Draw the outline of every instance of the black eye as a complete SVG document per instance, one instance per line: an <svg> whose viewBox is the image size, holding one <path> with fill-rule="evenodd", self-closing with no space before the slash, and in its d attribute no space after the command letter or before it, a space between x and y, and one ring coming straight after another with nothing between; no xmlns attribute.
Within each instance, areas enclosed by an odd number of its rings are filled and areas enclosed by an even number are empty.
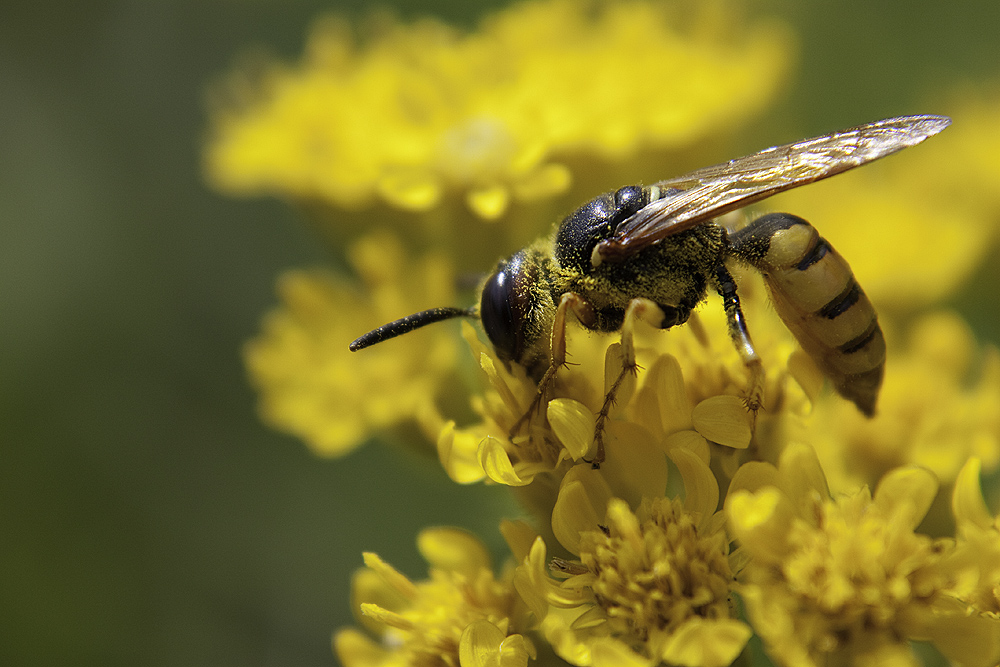
<svg viewBox="0 0 1000 667"><path fill-rule="evenodd" d="M520 253L507 262L501 264L485 283L482 291L480 314L483 327L497 354L504 361L519 361L523 339L523 321L524 299L516 284L519 280L522 266Z"/></svg>
<svg viewBox="0 0 1000 667"><path fill-rule="evenodd" d="M648 202L648 195L641 186L634 185L621 188L615 192L615 221L620 222L629 217L645 206Z"/></svg>

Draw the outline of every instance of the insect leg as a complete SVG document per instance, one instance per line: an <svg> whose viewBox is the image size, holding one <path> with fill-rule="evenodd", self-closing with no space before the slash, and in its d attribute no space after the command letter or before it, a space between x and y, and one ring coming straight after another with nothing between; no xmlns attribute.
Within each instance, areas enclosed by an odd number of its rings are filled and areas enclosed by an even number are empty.
<svg viewBox="0 0 1000 667"><path fill-rule="evenodd" d="M747 409L755 415L761 405L762 399L764 372L762 363L753 345L741 307L736 285L734 279L721 259L714 269L718 292L723 300L730 336L750 375L747 388L745 402Z"/></svg>
<svg viewBox="0 0 1000 667"><path fill-rule="evenodd" d="M572 311L584 326L591 327L597 319L592 304L578 294L567 292L562 295L553 322L550 344L550 364L538 384L537 391L528 409L510 429L509 436L513 438L530 416L541 406L546 390L553 380L558 369L566 364L566 325L568 312Z"/></svg>
<svg viewBox="0 0 1000 667"><path fill-rule="evenodd" d="M617 394L622 383L628 374L637 374L639 368L636 359L634 343L634 325L637 320L642 320L657 328L664 328L671 325L665 322L667 316L663 309L654 302L644 298L637 298L630 301L623 318L621 334L622 369L606 394L595 424L595 434L596 452L591 462L594 468L598 468L605 458L604 433L611 409L615 406Z"/></svg>

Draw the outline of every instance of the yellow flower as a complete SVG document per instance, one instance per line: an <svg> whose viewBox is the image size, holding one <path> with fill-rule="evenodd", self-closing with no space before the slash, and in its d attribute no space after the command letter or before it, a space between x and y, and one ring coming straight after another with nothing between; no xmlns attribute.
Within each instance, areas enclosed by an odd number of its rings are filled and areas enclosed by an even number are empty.
<svg viewBox="0 0 1000 667"><path fill-rule="evenodd" d="M453 301L453 281L448 262L436 255L408 261L398 241L388 233L363 238L353 246L350 255L354 268L367 284L367 291L323 271L292 271L283 276L278 287L284 305L266 318L261 335L246 345L245 358L249 373L260 394L260 413L271 425L302 438L317 453L333 457L346 454L376 433L417 423L423 428L424 436L406 440L423 444L441 429L434 403L457 361L457 342L452 337L414 334L357 353L349 352L348 345L354 338L404 312L412 312L428 305Z"/></svg>
<svg viewBox="0 0 1000 667"><path fill-rule="evenodd" d="M812 418L802 423L802 430L791 437L814 446L834 491L845 491L865 484L874 485L887 470L906 465L919 465L933 472L942 483L950 485L969 456L977 456L989 472L1000 468L1000 353L992 346L978 348L969 327L954 313L940 312L921 317L910 327L906 344L891 336L885 378L875 418L867 419L834 397L825 394L818 402Z"/></svg>
<svg viewBox="0 0 1000 667"><path fill-rule="evenodd" d="M475 537L459 529L438 528L423 530L418 538L418 548L431 566L429 580L413 582L371 553L365 555L366 569L359 570L353 581L353 598L362 615L361 620L368 632L380 639L380 643L369 638L367 634L353 628L339 630L334 637L334 649L344 667L524 667L535 654L533 643L518 632L525 627L525 611L513 589L511 568L498 580L494 575L487 550Z"/></svg>
<svg viewBox="0 0 1000 667"><path fill-rule="evenodd" d="M746 624L732 617L730 589L734 581L722 515L714 513L720 491L707 465L694 452L678 450L671 457L683 476L685 501L663 497L666 468L658 485L654 481L647 489L657 495L644 496L634 513L600 473L587 466L575 466L564 478L551 524L562 546L577 557L572 560L553 558L554 580L547 572L545 540L537 538L515 576L516 588L541 622L540 630L561 658L579 666L654 665L661 663L704 667L729 665L741 652L752 632Z"/></svg>
<svg viewBox="0 0 1000 667"><path fill-rule="evenodd" d="M808 666L836 663L860 665L917 665L906 640L931 640L943 654L966 665L994 665L998 657L995 631L979 617L967 614L965 605L952 594L959 576L954 543L913 532L932 503L938 484L929 472L915 467L895 469L883 477L873 496L866 487L852 494L830 499L818 460L810 447L793 445L785 450L777 469L765 463L748 463L735 476L725 504L731 528L747 558L739 589L753 627L766 644L770 655L783 665Z"/></svg>
<svg viewBox="0 0 1000 667"><path fill-rule="evenodd" d="M978 613L995 621L994 627L996 641L1000 646L1000 516L990 514L983 497L979 479L981 467L979 459L972 458L963 467L957 478L952 499L952 506L957 526L958 551L966 558L969 577L957 594Z"/></svg>
<svg viewBox="0 0 1000 667"><path fill-rule="evenodd" d="M621 163L641 150L682 148L751 117L773 97L789 59L789 35L782 24L742 17L738 1L693 5L687 13L652 0L590 3L568 0L523 2L484 19L478 31L466 34L429 18L407 26L382 16L368 39L357 42L345 22L331 17L317 22L299 65L271 64L250 84L245 73L234 75L226 93L231 101L215 109L213 133L205 154L206 170L215 188L235 194L272 193L300 200L318 200L340 208L355 208L378 200L407 211L424 211L439 206L446 197L459 198L480 219L494 219L505 214L513 202L531 202L567 191L578 158L591 169L595 160Z"/></svg>

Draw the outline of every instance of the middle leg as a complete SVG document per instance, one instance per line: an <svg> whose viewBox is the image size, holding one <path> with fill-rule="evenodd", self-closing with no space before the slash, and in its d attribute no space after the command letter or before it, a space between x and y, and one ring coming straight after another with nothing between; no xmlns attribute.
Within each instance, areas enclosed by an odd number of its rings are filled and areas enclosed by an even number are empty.
<svg viewBox="0 0 1000 667"><path fill-rule="evenodd" d="M755 416L762 403L764 371L762 363L754 347L747 328L745 316L742 311L735 281L722 260L720 260L715 269L715 277L718 291L723 300L730 337L750 375L744 401L748 410Z"/></svg>

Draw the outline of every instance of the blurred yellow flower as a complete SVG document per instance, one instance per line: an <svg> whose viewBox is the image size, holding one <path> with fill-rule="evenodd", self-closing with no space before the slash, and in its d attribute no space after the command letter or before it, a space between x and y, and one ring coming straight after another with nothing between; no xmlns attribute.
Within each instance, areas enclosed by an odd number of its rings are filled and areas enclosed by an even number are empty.
<svg viewBox="0 0 1000 667"><path fill-rule="evenodd" d="M770 101L789 61L790 35L781 23L741 16L739 2L696 3L684 8L648 0L597 3L568 0L540 0L517 4L484 19L478 31L466 34L430 18L408 25L381 16L369 38L357 42L345 21L330 17L316 23L301 63L293 66L272 64L249 86L244 72L234 75L227 91L230 101L214 110L212 135L205 154L206 171L215 188L234 194L272 193L294 199L317 200L348 209L380 200L407 211L424 211L438 206L446 196L460 198L477 217L491 220L503 215L513 201L529 202L564 192L571 183L574 159L623 161L641 149L683 147L748 118Z"/></svg>
<svg viewBox="0 0 1000 667"><path fill-rule="evenodd" d="M368 633L352 628L339 630L334 637L334 648L343 667L414 667L440 665L448 667L524 667L536 654L531 641L519 633L526 628L526 610L512 587L513 569L508 568L500 578L495 578L489 555L478 539L459 529L436 528L423 530L418 538L418 549L431 566L428 580L413 582L373 554L365 554L366 569L359 570L353 581L353 602Z"/></svg>
<svg viewBox="0 0 1000 667"><path fill-rule="evenodd" d="M889 349L885 378L875 418L867 419L832 395L822 395L811 418L800 423L801 429L788 437L813 445L834 491L845 492L866 484L872 486L890 469L906 465L918 465L932 471L942 483L950 485L969 456L977 456L990 473L1000 467L1000 354L993 346L978 347L968 326L955 313L939 312L922 317L909 327L906 344L895 336Z"/></svg>
<svg viewBox="0 0 1000 667"><path fill-rule="evenodd" d="M805 667L836 663L859 665L918 665L907 640L929 640L947 656L965 665L994 665L999 657L995 623L967 613L965 605L952 593L960 574L953 541L932 539L914 531L933 501L938 485L932 474L916 467L895 469L884 476L873 494L865 487L852 494L830 499L819 463L810 447L793 445L784 451L777 469L762 463L745 465L735 476L725 504L730 527L748 559L738 588L753 626L767 646L769 654L781 664Z"/></svg>
<svg viewBox="0 0 1000 667"><path fill-rule="evenodd" d="M440 427L435 401L457 361L458 343L453 337L412 334L392 343L354 354L348 350L349 341L403 312L419 311L425 304L448 303L454 299L453 280L448 261L432 254L418 260L408 258L394 236L385 233L363 238L350 248L351 264L364 281L366 289L323 271L290 271L279 280L279 291L283 304L265 319L262 333L246 345L245 358L252 383L257 387L260 397L259 409L263 418L274 427L302 438L316 453L327 456L343 456L375 434L414 424L422 426L423 436L407 440L421 442L432 441Z"/></svg>

